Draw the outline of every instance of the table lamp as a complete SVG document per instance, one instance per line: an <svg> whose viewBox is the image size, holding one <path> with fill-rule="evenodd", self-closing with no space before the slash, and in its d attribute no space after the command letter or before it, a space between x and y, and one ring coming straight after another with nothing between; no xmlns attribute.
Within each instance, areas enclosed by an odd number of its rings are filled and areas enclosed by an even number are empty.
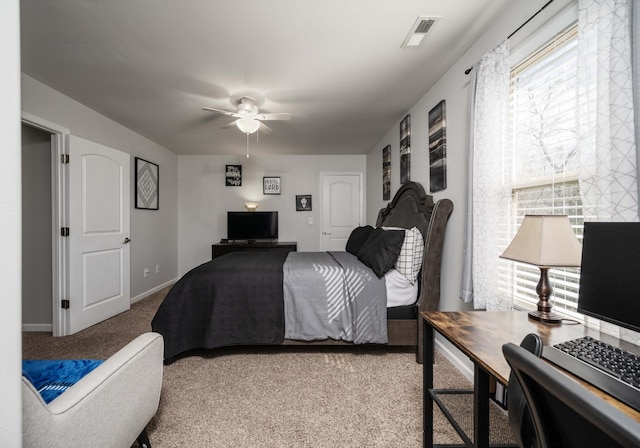
<svg viewBox="0 0 640 448"><path fill-rule="evenodd" d="M552 292L552 287L549 281L548 274L549 269L553 267L580 267L582 247L572 228L567 215L526 215L517 233L508 247L500 257L537 266L540 270L540 279L535 289L539 297L536 311L529 311L529 318L549 323L561 323L562 317L551 312L552 305L548 302Z"/></svg>

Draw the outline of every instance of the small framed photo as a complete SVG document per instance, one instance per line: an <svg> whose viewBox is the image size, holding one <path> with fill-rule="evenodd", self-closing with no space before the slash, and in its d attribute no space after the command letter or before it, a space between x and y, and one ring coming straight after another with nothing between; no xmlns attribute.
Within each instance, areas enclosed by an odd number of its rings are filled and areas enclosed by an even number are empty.
<svg viewBox="0 0 640 448"><path fill-rule="evenodd" d="M263 177L263 195L280 195L281 193L280 181L280 177Z"/></svg>
<svg viewBox="0 0 640 448"><path fill-rule="evenodd" d="M135 159L135 184L136 188L135 201L135 209L159 210L159 165L137 157Z"/></svg>
<svg viewBox="0 0 640 448"><path fill-rule="evenodd" d="M296 211L312 211L312 196L310 195L296 195Z"/></svg>

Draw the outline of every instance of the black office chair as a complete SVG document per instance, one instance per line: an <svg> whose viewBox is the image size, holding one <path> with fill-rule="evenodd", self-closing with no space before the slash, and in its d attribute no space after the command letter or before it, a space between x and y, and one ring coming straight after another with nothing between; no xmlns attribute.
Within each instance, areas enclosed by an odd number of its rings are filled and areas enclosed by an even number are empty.
<svg viewBox="0 0 640 448"><path fill-rule="evenodd" d="M534 426L524 393L513 371L512 371L509 378L509 383L507 399L507 403L509 422L513 435L519 447L536 447L537 445ZM543 344L541 338L536 334L531 333L526 336L519 345L537 357L542 356Z"/></svg>
<svg viewBox="0 0 640 448"><path fill-rule="evenodd" d="M517 380L524 394L533 425L534 438L520 434L518 442L523 448L533 446L541 448L554 447L640 447L640 424L619 410L611 406L602 399L591 393L574 381L524 348L510 343L503 346L503 353L515 377L510 377L509 392Z"/></svg>

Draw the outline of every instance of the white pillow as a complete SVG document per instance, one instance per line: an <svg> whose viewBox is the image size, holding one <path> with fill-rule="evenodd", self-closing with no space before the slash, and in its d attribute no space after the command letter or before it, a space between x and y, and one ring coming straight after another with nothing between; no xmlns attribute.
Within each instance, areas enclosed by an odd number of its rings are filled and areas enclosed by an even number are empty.
<svg viewBox="0 0 640 448"><path fill-rule="evenodd" d="M408 306L416 303L417 299L418 287L417 283L411 283L405 276L401 274L395 269L390 269L384 276L387 295L387 307Z"/></svg>
<svg viewBox="0 0 640 448"><path fill-rule="evenodd" d="M394 267L397 271L406 277L413 285L416 281L422 265L424 250L424 240L420 231L415 227L408 229L404 229L396 227L382 227L386 230L405 230L405 237L402 248Z"/></svg>

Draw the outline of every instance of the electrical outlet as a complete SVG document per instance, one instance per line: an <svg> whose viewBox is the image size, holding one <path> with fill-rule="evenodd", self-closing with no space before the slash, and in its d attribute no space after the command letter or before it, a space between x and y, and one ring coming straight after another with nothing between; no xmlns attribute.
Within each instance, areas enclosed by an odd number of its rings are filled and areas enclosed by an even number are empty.
<svg viewBox="0 0 640 448"><path fill-rule="evenodd" d="M155 272L157 275L160 271L160 266L158 263L155 267Z"/></svg>
<svg viewBox="0 0 640 448"><path fill-rule="evenodd" d="M143 274L144 278L147 278L149 275L149 268L145 268Z"/></svg>

